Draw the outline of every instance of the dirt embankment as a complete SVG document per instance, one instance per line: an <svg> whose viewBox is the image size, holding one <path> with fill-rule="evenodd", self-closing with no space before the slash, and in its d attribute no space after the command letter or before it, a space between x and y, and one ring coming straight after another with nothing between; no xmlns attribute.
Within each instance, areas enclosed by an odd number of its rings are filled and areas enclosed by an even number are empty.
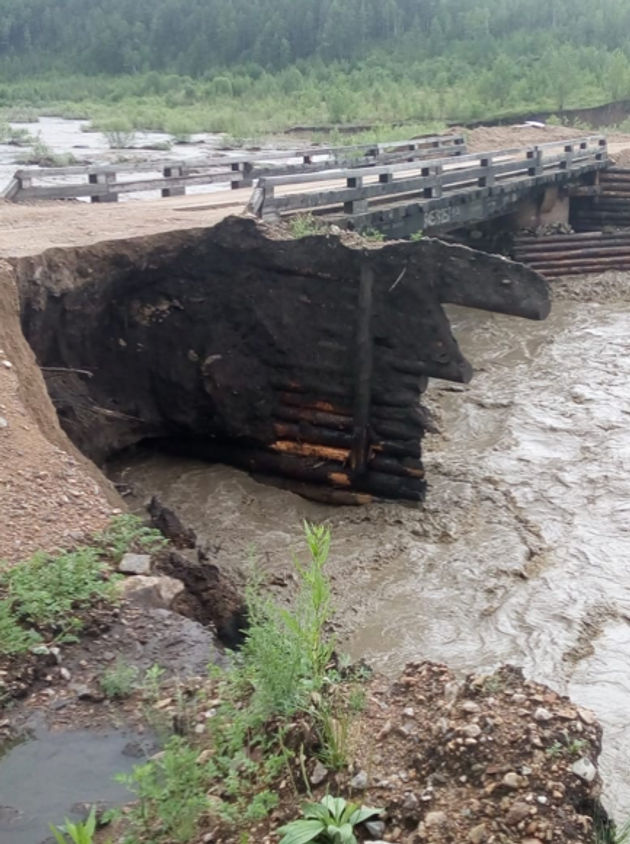
<svg viewBox="0 0 630 844"><path fill-rule="evenodd" d="M5 262L0 262L0 522L0 560L17 561L40 549L48 550L74 542L86 533L102 528L112 511L120 505L117 495L98 470L75 449L61 429L41 373L20 328L18 297L12 267Z"/></svg>

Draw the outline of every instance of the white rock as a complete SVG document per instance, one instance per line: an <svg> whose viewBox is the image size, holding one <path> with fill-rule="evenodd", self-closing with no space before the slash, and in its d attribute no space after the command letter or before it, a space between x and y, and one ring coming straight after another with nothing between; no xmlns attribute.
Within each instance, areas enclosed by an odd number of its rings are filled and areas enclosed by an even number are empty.
<svg viewBox="0 0 630 844"><path fill-rule="evenodd" d="M447 819L446 813L442 811L435 811L427 813L425 817L424 822L427 827L433 827L440 826L446 823Z"/></svg>
<svg viewBox="0 0 630 844"><path fill-rule="evenodd" d="M125 553L118 567L119 572L130 575L146 575L150 574L151 568L151 556L146 554Z"/></svg>
<svg viewBox="0 0 630 844"><path fill-rule="evenodd" d="M368 783L368 777L366 771L359 771L352 779L350 783L351 788L358 790L366 790Z"/></svg>
<svg viewBox="0 0 630 844"><path fill-rule="evenodd" d="M543 722L551 720L553 716L551 712L543 707L538 707L535 712L533 717L536 721Z"/></svg>
<svg viewBox="0 0 630 844"><path fill-rule="evenodd" d="M148 577L140 575L133 577L129 577L122 582L122 596L149 609L170 609L173 603L185 590L184 583L174 578L165 576L157 577Z"/></svg>
<svg viewBox="0 0 630 844"><path fill-rule="evenodd" d="M10 361L6 360L2 361L2 362L5 368L10 369L11 369L13 365L12 364Z"/></svg>
<svg viewBox="0 0 630 844"><path fill-rule="evenodd" d="M597 774L597 769L590 759L583 757L575 762L571 767L571 771L586 782L591 783L595 778Z"/></svg>

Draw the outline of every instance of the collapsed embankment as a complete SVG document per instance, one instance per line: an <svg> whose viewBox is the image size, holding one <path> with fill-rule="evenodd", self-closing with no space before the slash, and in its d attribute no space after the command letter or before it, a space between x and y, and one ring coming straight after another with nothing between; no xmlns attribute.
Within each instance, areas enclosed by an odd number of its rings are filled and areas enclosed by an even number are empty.
<svg viewBox="0 0 630 844"><path fill-rule="evenodd" d="M0 559L15 560L25 558L37 550L74 542L86 533L103 526L113 509L121 505L113 489L94 465L79 452L62 430L33 353L21 331L18 294L13 269L7 262L0 262L0 522Z"/></svg>

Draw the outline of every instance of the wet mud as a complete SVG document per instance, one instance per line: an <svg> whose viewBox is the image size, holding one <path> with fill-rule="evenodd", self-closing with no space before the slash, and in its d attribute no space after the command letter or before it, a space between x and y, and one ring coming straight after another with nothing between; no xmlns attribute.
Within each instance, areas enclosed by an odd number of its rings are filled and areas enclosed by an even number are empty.
<svg viewBox="0 0 630 844"><path fill-rule="evenodd" d="M522 666L527 676L572 696L576 703L592 707L605 728L602 766L608 807L622 819L630 807L630 775L626 766L630 745L630 474L630 303L599 304L559 301L545 323L526 323L505 317L455 308L448 309L458 341L477 372L466 388L433 381L426 396L444 433L425 439L429 496L423 509L382 502L358 509L335 509L305 501L287 492L262 486L237 470L150 454L117 463L114 474L135 488L134 506L141 508L155 492L215 551L219 566L243 570L254 557L267 573L269 583L280 591L291 582L291 551L298 546L301 520L324 521L333 528L334 548L330 564L337 600L337 625L346 649L393 676L412 658L440 659L460 671L489 669L504 661Z"/></svg>

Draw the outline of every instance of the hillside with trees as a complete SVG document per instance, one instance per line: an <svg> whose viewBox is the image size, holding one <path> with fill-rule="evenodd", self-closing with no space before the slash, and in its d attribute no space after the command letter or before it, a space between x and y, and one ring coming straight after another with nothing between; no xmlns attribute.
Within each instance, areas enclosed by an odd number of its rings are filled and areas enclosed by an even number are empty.
<svg viewBox="0 0 630 844"><path fill-rule="evenodd" d="M339 122L366 119L464 120L527 108L561 110L568 105L590 105L630 96L630 2L621 0L483 0L0 0L0 103L98 100L113 103L129 97L161 99L170 108L239 100L257 105L282 102L276 123L303 120Z"/></svg>

